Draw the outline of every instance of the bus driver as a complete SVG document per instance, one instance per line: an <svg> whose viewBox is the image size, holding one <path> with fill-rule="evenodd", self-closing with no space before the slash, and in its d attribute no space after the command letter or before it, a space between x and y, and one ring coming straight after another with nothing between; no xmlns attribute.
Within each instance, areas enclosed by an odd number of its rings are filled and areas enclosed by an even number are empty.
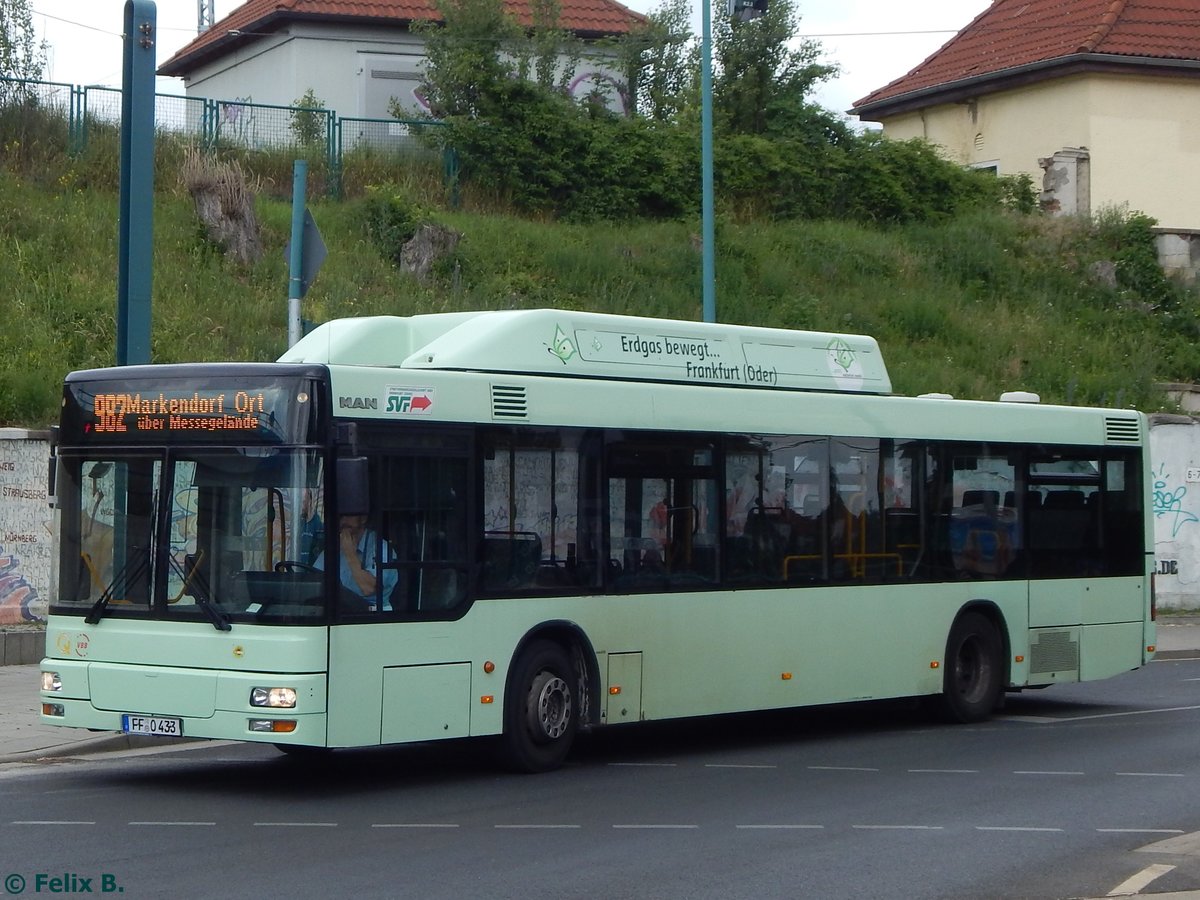
<svg viewBox="0 0 1200 900"><path fill-rule="evenodd" d="M343 587L353 595L363 598L370 609L374 610L379 576L377 558L381 542L375 532L367 527L367 515L342 515L339 520L340 580ZM382 572L382 610L391 611L390 596L398 580L398 570L387 568ZM395 557L391 547L384 542L383 551L386 561L391 562ZM314 561L314 568L324 570L324 553Z"/></svg>

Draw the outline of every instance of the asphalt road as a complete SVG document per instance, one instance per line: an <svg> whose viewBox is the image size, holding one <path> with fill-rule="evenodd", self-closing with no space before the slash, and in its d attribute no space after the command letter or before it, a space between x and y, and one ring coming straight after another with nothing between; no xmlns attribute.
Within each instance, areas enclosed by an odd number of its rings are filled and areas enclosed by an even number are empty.
<svg viewBox="0 0 1200 900"><path fill-rule="evenodd" d="M494 770L482 745L452 744L338 753L316 764L299 763L263 746L217 744L130 751L78 760L0 765L0 876L10 894L98 893L143 897L448 897L729 898L1097 898L1131 882L1149 892L1200 889L1200 767L1195 736L1200 720L1200 660L1172 660L1105 682L1053 688L1014 697L996 721L973 727L937 725L906 704L859 706L614 729L586 740L561 772L517 777Z"/></svg>

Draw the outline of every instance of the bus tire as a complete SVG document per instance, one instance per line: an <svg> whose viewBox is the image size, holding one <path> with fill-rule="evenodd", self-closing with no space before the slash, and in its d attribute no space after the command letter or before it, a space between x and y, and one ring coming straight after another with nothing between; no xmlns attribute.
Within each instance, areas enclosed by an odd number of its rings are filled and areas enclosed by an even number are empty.
<svg viewBox="0 0 1200 900"><path fill-rule="evenodd" d="M570 750L578 725L579 702L576 693L577 678L567 653L558 643L542 640L532 643L518 658L507 693L504 720L503 751L506 762L517 771L531 773L550 771L560 766Z"/></svg>
<svg viewBox="0 0 1200 900"><path fill-rule="evenodd" d="M952 628L947 643L941 703L943 715L950 721L960 723L973 723L986 720L998 704L1002 691L1003 669L1001 655L1001 639L996 627L987 617L976 612L967 612L959 617Z"/></svg>

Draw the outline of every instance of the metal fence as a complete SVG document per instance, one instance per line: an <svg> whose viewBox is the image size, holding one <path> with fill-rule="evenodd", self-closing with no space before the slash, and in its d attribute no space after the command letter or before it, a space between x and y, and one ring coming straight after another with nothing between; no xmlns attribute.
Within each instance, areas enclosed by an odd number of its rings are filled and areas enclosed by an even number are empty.
<svg viewBox="0 0 1200 900"><path fill-rule="evenodd" d="M384 155L402 162L435 160L440 152L444 176L453 189L457 182L457 161L452 149L435 149L435 142L421 139L445 125L431 120L403 120L342 117L324 108L262 104L244 100L222 100L155 93L155 131L192 141L205 150L231 149L270 152L295 152L326 166L330 176L327 180L329 194L340 197L346 156L358 153ZM122 113L122 90L117 88L0 78L0 111L7 113L26 111L62 117L67 126L68 153L82 153L88 146L90 127L120 128Z"/></svg>

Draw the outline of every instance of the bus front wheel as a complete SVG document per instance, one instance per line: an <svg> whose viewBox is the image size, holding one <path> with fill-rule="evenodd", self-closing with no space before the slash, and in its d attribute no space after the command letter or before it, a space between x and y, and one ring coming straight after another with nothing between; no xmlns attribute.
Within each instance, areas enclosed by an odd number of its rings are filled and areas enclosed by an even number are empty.
<svg viewBox="0 0 1200 900"><path fill-rule="evenodd" d="M942 701L943 712L950 721L962 723L974 723L987 719L997 705L1001 696L1003 672L1000 635L991 621L980 613L968 612L958 618L951 630L948 640L945 661Z"/></svg>
<svg viewBox="0 0 1200 900"><path fill-rule="evenodd" d="M529 773L549 771L561 765L571 747L578 725L578 699L575 694L576 677L567 654L561 646L549 641L537 641L525 650L516 663L506 699L503 744L506 761L516 770Z"/></svg>

